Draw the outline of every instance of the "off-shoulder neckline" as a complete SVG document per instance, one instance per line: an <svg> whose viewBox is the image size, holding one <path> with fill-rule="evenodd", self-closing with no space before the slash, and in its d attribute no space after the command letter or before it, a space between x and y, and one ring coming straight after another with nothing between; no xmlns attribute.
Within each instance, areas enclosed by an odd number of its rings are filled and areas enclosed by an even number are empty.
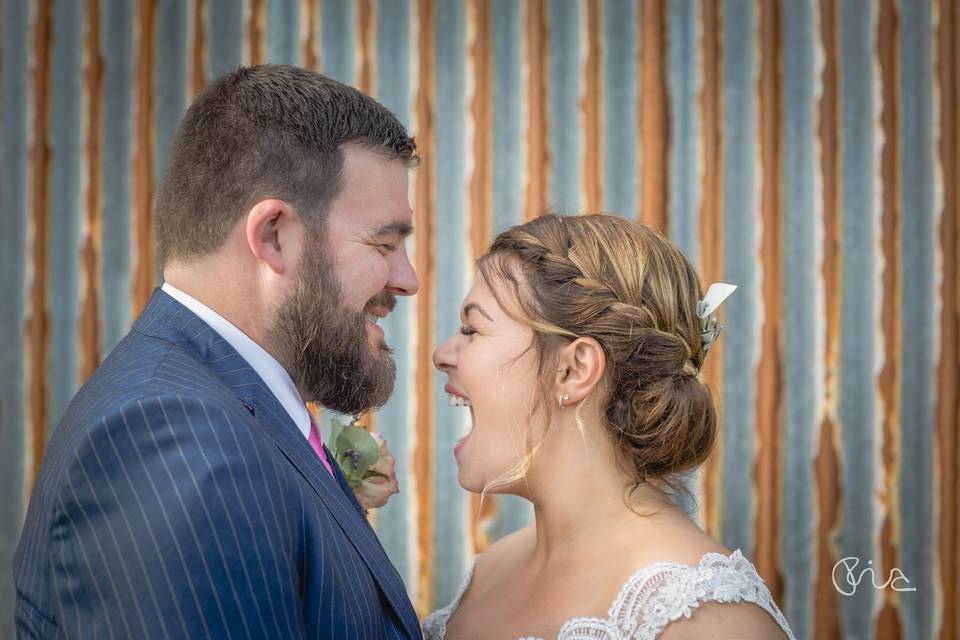
<svg viewBox="0 0 960 640"><path fill-rule="evenodd" d="M759 578L754 567L738 548L727 554L716 552L705 552L696 565L675 561L666 560L653 562L643 566L628 577L621 587L608 610L606 619L595 616L577 616L567 619L560 628L557 638L562 638L565 633L569 633L573 626L587 623L610 624L627 601L632 591L651 576L661 571L671 569L692 570L699 571L718 564L725 567L736 566L741 563ZM443 616L442 625L443 632L441 637L445 637L446 622L456 611L464 594L472 581L480 556L475 556L456 595L448 605L433 614ZM545 639L533 636L525 636L516 640L543 640Z"/></svg>

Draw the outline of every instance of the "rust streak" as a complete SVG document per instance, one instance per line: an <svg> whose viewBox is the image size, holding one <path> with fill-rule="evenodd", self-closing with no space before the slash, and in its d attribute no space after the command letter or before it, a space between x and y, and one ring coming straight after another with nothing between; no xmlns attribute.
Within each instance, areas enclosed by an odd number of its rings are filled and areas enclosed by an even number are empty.
<svg viewBox="0 0 960 640"><path fill-rule="evenodd" d="M195 0L193 20L194 20L193 29L193 54L191 64L192 71L191 76L191 92L194 96L201 91L206 81L205 64L206 49L205 32L205 10L205 0Z"/></svg>
<svg viewBox="0 0 960 640"><path fill-rule="evenodd" d="M703 152L703 194L699 218L700 254L700 271L703 282L723 281L723 103L722 98L723 76L722 10L718 3L709 2L701 5L701 51L700 58L703 76L703 84L699 98L701 123L701 144ZM708 532L715 536L720 536L720 505L722 486L720 474L722 467L721 438L717 437L713 452L705 463L703 477L704 501L704 522ZM704 381L713 391L716 398L722 387L723 340L714 345L703 374Z"/></svg>
<svg viewBox="0 0 960 640"><path fill-rule="evenodd" d="M433 465L432 448L434 428L431 357L432 351L432 314L434 302L434 283L433 229L435 174L433 159L434 138L435 80L434 13L432 0L418 0L418 86L415 106L419 152L423 160L415 178L415 196L414 211L416 234L416 249L415 266L422 286L416 298L418 324L417 331L416 412L417 446L412 455L415 470L419 574L415 604L421 618L428 613L432 604L433 550L433 494L432 487Z"/></svg>
<svg viewBox="0 0 960 640"><path fill-rule="evenodd" d="M880 502L885 510L880 533L880 555L883 568L898 566L897 478L899 462L899 399L900 377L899 305L901 288L900 267L900 179L899 74L899 22L894 0L881 0L879 7L876 56L879 64L882 107L880 121L884 142L880 168L883 187L881 206L881 249L883 257L881 316L882 341L885 359L877 380L882 413L882 443L881 454L883 485ZM901 638L901 626L897 600L894 594L885 590L876 626L878 640L895 640Z"/></svg>
<svg viewBox="0 0 960 640"><path fill-rule="evenodd" d="M602 208L602 152L603 62L602 58L603 2L596 1L585 4L587 47L584 69L584 83L585 89L580 107L583 114L584 132L583 182L585 210L591 212L599 212Z"/></svg>
<svg viewBox="0 0 960 640"><path fill-rule="evenodd" d="M103 61L100 52L100 5L92 2L87 7L87 65L86 74L87 96L87 150L88 182L86 192L86 234L81 253L82 267L83 296L79 330L79 342L81 346L80 380L81 384L95 371L99 364L100 343L99 338L100 275L101 263L101 214L102 190L101 167L102 93Z"/></svg>
<svg viewBox="0 0 960 640"><path fill-rule="evenodd" d="M374 79L375 57L376 50L375 7L372 0L358 0L358 42L359 46L358 55L359 70L357 74L358 82L357 86L361 91L370 95L374 95L376 89Z"/></svg>
<svg viewBox="0 0 960 640"><path fill-rule="evenodd" d="M37 6L34 40L35 65L33 69L35 119L30 161L32 170L31 193L33 198L31 215L33 259L30 306L30 312L26 324L30 427L28 431L28 450L33 458L27 461L32 470L26 489L29 497L33 482L43 457L46 440L46 370L49 324L46 305L48 296L48 230L50 213L48 187L50 175L49 116L50 51L52 38L52 13L50 0L42 0Z"/></svg>
<svg viewBox="0 0 960 640"><path fill-rule="evenodd" d="M665 232L667 228L669 109L664 55L667 47L666 38L665 0L644 0L639 11L641 36L640 125L642 140L640 178L641 207L639 219L642 223Z"/></svg>
<svg viewBox="0 0 960 640"><path fill-rule="evenodd" d="M958 236L958 211L960 207L960 187L956 178L960 173L960 122L957 111L960 106L960 68L958 64L958 6L954 0L940 0L937 61L940 86L940 116L941 126L939 148L944 190L944 206L940 227L940 239L943 262L941 286L941 346L938 366L936 402L938 459L940 471L939 544L940 576L943 592L943 617L940 637L945 640L960 637L960 624L956 607L960 593L957 582L960 565L958 558L958 519L960 512L957 505L960 494L960 475L957 468L960 443L957 432L960 413L960 346L960 297L956 288L960 266Z"/></svg>
<svg viewBox="0 0 960 640"><path fill-rule="evenodd" d="M154 134L153 90L155 38L154 22L155 3L150 0L140 0L138 21L140 46L138 51L135 108L135 128L137 132L134 155L134 244L136 255L136 266L131 300L133 305L132 316L136 317L146 304L155 285L156 275L156 265L152 207Z"/></svg>
<svg viewBox="0 0 960 640"><path fill-rule="evenodd" d="M760 256L764 321L761 331L761 352L756 377L756 429L757 451L754 466L754 483L756 495L756 534L753 555L757 569L777 601L782 601L783 581L777 561L777 547L779 542L781 451L780 428L782 424L783 398L781 324L781 223L783 207L782 183L782 154L780 143L782 112L780 31L782 22L780 4L773 2L759 2L761 56L758 86L760 106L760 145L762 184L760 198L762 236Z"/></svg>
<svg viewBox="0 0 960 640"><path fill-rule="evenodd" d="M265 4L264 0L249 0L250 4L249 21L248 26L249 64L254 65L264 62L264 49L265 31L264 26L266 21L265 12Z"/></svg>
<svg viewBox="0 0 960 640"><path fill-rule="evenodd" d="M822 272L825 292L826 319L825 352L825 411L820 424L819 439L814 460L815 495L817 514L817 550L815 587L816 637L829 637L840 634L836 592L832 579L832 568L838 559L833 539L840 522L841 498L839 455L836 449L840 425L837 417L838 399L834 393L839 376L840 322L841 285L840 281L841 201L839 62L838 6L830 0L820 0L820 30L825 60L821 78L823 89L819 107L819 135L822 182L824 239Z"/></svg>
<svg viewBox="0 0 960 640"><path fill-rule="evenodd" d="M492 6L484 0L471 0L468 9L472 16L476 31L470 54L470 63L475 84L470 110L474 125L473 149L474 153L473 172L469 183L470 219L470 240L473 259L479 258L491 240L492 214L491 205L492 183L492 99L493 91L492 68L493 64L492 53L493 36L492 25Z"/></svg>
<svg viewBox="0 0 960 640"><path fill-rule="evenodd" d="M548 69L549 24L546 2L542 0L529 0L525 5L525 23L528 75L527 93L528 105L527 140L527 183L524 195L523 220L528 221L542 214L548 205L548 187L549 165L547 91Z"/></svg>
<svg viewBox="0 0 960 640"><path fill-rule="evenodd" d="M307 69L315 70L319 70L319 61L316 26L319 12L318 4L320 0L302 0L302 9L301 14L306 22L304 40L302 44L302 58Z"/></svg>
<svg viewBox="0 0 960 640"><path fill-rule="evenodd" d="M469 63L475 86L469 111L473 121L473 170L468 188L470 241L471 257L474 261L484 252L491 239L492 218L491 197L493 188L492 177L492 74L493 66L492 47L493 41L492 18L492 4L484 0L470 0L467 7L473 38L470 48ZM496 497L490 497L483 501L478 494L471 494L471 530L474 554L482 553L491 541L485 533L485 524L496 517Z"/></svg>

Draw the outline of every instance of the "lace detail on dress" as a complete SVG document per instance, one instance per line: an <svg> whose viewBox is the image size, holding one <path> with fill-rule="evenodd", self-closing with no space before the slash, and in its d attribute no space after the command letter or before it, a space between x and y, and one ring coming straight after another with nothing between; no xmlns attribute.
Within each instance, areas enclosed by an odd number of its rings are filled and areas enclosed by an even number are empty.
<svg viewBox="0 0 960 640"><path fill-rule="evenodd" d="M432 613L427 616L424 621L423 626L424 635L426 640L444 640L446 631L446 624L449 618L458 605L463 595L471 582L477 563L476 559L474 559L454 598L447 606Z"/></svg>
<svg viewBox="0 0 960 640"><path fill-rule="evenodd" d="M736 549L728 556L718 553L705 553L697 567L673 562L658 562L643 568L627 580L610 608L606 619L591 617L571 618L561 627L557 640L652 640L670 623L682 617L690 617L694 609L702 603L712 601L724 603L746 601L761 607L775 620L790 640L796 640L786 621L753 565ZM449 606L430 614L424 624L425 637L429 640L444 640L447 621L468 587L476 565L475 561L456 596ZM536 638L523 638L519 640L543 640Z"/></svg>

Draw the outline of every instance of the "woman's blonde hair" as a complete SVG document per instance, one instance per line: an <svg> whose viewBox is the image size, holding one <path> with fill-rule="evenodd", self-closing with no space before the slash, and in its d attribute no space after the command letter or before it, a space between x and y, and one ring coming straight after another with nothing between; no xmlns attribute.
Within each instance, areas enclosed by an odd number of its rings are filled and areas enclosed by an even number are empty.
<svg viewBox="0 0 960 640"><path fill-rule="evenodd" d="M622 467L632 477L632 490L647 482L689 495L676 475L699 465L710 455L716 436L717 419L710 393L698 376L704 357L696 308L703 291L697 274L685 255L659 232L617 216L600 214L569 217L549 214L502 232L478 261L479 272L505 310L533 330L541 392L536 407L545 409L545 424L549 424L552 400L549 396L560 347L579 337L592 337L603 347L607 364L604 382L603 422L614 439ZM505 476L491 483L483 492L522 480L538 448L528 435L526 457ZM503 305L504 286L513 304Z"/></svg>

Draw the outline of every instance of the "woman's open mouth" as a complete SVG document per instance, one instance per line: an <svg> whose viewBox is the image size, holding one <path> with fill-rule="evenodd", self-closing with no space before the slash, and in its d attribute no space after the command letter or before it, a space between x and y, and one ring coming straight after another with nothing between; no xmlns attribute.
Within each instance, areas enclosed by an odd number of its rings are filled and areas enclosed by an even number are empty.
<svg viewBox="0 0 960 640"><path fill-rule="evenodd" d="M464 436L458 440L454 447L454 455L457 456L464 447L472 434L473 426L473 416L472 405L469 399L461 392L448 383L444 388L448 395L448 402L449 406L460 407L465 407L470 409L471 419L470 431Z"/></svg>

